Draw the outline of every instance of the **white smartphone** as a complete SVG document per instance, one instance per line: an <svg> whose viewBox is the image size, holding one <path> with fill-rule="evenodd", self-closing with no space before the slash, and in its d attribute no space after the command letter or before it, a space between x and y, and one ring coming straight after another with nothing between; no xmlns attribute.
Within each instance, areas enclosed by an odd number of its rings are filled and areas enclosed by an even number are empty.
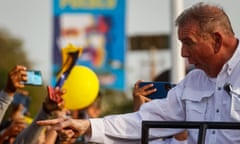
<svg viewBox="0 0 240 144"><path fill-rule="evenodd" d="M27 70L27 81L23 83L26 85L38 86L42 86L43 84L42 76L41 71L37 70Z"/></svg>

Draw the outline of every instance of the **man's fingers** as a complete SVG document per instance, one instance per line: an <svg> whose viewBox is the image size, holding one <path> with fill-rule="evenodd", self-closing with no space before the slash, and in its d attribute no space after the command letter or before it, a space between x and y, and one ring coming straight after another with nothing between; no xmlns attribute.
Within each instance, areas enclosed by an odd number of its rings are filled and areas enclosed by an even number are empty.
<svg viewBox="0 0 240 144"><path fill-rule="evenodd" d="M138 80L134 85L135 88L139 88L139 83L144 82L144 80Z"/></svg>
<svg viewBox="0 0 240 144"><path fill-rule="evenodd" d="M47 86L48 92L48 96L50 100L56 103L61 103L63 100L62 96L65 92L65 90L62 90L58 87L57 86L54 90L54 88L50 86Z"/></svg>
<svg viewBox="0 0 240 144"><path fill-rule="evenodd" d="M41 120L36 122L37 124L42 126L55 125L60 123L64 121L64 118L60 118L56 119L46 120Z"/></svg>
<svg viewBox="0 0 240 144"><path fill-rule="evenodd" d="M149 83L151 84L148 84L142 87L142 89L146 90L145 91L153 87L154 86L153 83Z"/></svg>
<svg viewBox="0 0 240 144"><path fill-rule="evenodd" d="M147 97L144 98L145 102L147 102L151 101L151 99Z"/></svg>
<svg viewBox="0 0 240 144"><path fill-rule="evenodd" d="M68 141L74 136L74 132L70 129L62 129L57 131L60 137L60 141Z"/></svg>
<svg viewBox="0 0 240 144"><path fill-rule="evenodd" d="M145 91L145 95L147 95L152 94L152 93L157 91L157 89L155 88L151 89Z"/></svg>

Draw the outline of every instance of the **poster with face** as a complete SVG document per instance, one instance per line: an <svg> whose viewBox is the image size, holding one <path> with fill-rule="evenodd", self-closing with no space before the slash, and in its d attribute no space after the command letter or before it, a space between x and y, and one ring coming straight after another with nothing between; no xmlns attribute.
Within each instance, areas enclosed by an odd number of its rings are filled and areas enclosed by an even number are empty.
<svg viewBox="0 0 240 144"><path fill-rule="evenodd" d="M122 91L125 89L125 82L124 67L126 46L125 27L125 0L53 0L53 31L54 29L53 38L53 58L52 81L53 86L56 81L56 76L62 65L65 59L63 52L69 43L70 44L82 49L82 53L76 61L76 65L82 65L91 68L97 75L100 81L100 84L102 88L114 89Z"/></svg>

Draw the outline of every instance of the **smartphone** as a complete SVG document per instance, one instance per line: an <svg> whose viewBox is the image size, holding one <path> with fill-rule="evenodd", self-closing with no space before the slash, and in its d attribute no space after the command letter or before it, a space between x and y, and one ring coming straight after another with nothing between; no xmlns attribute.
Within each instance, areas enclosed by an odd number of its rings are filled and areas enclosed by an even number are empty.
<svg viewBox="0 0 240 144"><path fill-rule="evenodd" d="M26 85L38 86L42 86L43 84L42 76L41 71L37 70L27 70L27 81L23 83Z"/></svg>
<svg viewBox="0 0 240 144"><path fill-rule="evenodd" d="M167 97L167 94L169 90L173 87L175 86L171 83L169 82L142 82L138 84L140 85L138 86L142 87L148 84L152 84L151 83L154 85L152 88L156 88L157 90L158 91L151 93L149 96L148 94L148 98L153 99L162 99Z"/></svg>

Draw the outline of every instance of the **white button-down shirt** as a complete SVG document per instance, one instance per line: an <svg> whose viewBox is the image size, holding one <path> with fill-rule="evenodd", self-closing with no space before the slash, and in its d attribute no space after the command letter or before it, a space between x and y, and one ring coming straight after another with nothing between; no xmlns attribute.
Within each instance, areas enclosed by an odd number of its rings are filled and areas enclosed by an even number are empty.
<svg viewBox="0 0 240 144"><path fill-rule="evenodd" d="M216 78L210 78L201 70L197 69L193 70L175 87L170 90L166 99L154 100L143 105L138 112L120 115L106 116L108 117L97 119L91 119L92 135L91 140L102 143L110 144L114 143L118 144L123 143L140 143L141 135L141 123L143 120L170 121L207 121L230 122L238 122L231 114L231 104L232 99L223 88L225 83L230 83L235 91L240 90L240 46L238 48L232 57L223 67L221 71ZM206 144L240 144L240 130L234 130L208 129L206 136ZM166 136L179 132L177 129L157 129L150 129L149 133L150 139L155 137ZM198 133L198 129L189 129L188 143L193 144L197 143ZM239 100L233 103L240 105ZM240 111L233 113L240 115Z"/></svg>

